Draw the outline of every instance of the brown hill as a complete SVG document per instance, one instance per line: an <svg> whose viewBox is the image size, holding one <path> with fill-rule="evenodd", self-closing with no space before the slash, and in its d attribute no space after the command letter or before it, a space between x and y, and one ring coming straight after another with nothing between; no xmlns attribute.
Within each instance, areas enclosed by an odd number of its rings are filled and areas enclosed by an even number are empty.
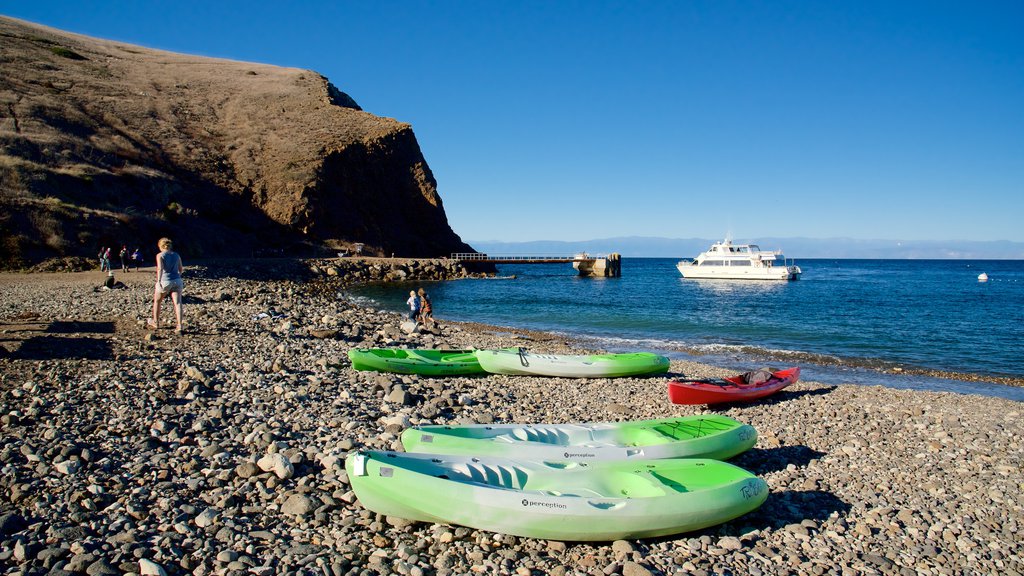
<svg viewBox="0 0 1024 576"><path fill-rule="evenodd" d="M157 238L168 234L188 256L238 256L286 250L307 254L365 243L369 252L421 257L470 250L450 228L433 177L409 124L369 114L317 72L176 54L76 35L0 16L0 231L0 268L20 266L54 256L96 254L101 246L140 245L149 251Z"/></svg>

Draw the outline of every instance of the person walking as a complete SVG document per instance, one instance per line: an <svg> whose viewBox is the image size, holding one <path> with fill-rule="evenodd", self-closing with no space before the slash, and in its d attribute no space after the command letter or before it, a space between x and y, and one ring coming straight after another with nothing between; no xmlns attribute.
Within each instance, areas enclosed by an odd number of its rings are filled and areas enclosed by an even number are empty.
<svg viewBox="0 0 1024 576"><path fill-rule="evenodd" d="M139 269L143 259L142 257L140 248L136 248L131 257L136 273Z"/></svg>
<svg viewBox="0 0 1024 576"><path fill-rule="evenodd" d="M156 330L159 326L159 321L161 302L165 297L170 296L173 302L176 324L175 333L182 333L182 300L183 282L182 278L183 266L180 255L173 251L173 242L165 237L157 241L160 252L156 257L156 280L153 305L153 316L148 322L149 328Z"/></svg>
<svg viewBox="0 0 1024 576"><path fill-rule="evenodd" d="M412 290L406 303L410 308L409 319L417 323L421 304L418 296L415 290Z"/></svg>
<svg viewBox="0 0 1024 576"><path fill-rule="evenodd" d="M119 256L123 272L129 272L129 253L126 245L123 245L119 253Z"/></svg>
<svg viewBox="0 0 1024 576"><path fill-rule="evenodd" d="M420 321L424 326L433 325L432 308L432 304L431 300L423 288L421 286L418 290L418 294L420 301Z"/></svg>

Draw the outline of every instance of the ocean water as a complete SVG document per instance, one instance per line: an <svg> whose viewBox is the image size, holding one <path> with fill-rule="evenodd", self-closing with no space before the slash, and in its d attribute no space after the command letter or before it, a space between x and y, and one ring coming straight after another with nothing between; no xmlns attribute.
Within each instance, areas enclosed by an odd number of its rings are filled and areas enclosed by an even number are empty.
<svg viewBox="0 0 1024 576"><path fill-rule="evenodd" d="M799 260L804 276L795 282L685 280L675 269L676 258L623 258L621 278L580 278L569 264L531 265L499 265L499 278L462 280L423 284L431 295L436 317L560 333L594 341L594 346L616 351L648 350L739 369L761 366L801 365L805 379L836 383L845 382L994 395L1024 401L1024 388L994 384L1000 378L1024 379L1024 261L906 260ZM409 286L362 286L349 294L379 308L403 312ZM988 273L990 282L977 282L980 272ZM937 377L937 372L955 373L953 378Z"/></svg>

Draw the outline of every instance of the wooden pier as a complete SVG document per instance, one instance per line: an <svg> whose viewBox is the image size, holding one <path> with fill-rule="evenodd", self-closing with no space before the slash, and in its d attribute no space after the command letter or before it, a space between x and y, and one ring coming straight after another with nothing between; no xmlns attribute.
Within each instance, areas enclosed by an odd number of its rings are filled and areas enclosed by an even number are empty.
<svg viewBox="0 0 1024 576"><path fill-rule="evenodd" d="M475 262L501 264L536 264L571 263L581 276L621 277L621 256L617 253L599 256L582 253L570 256L534 255L491 255L473 252L475 253L452 253L451 259L462 262Z"/></svg>

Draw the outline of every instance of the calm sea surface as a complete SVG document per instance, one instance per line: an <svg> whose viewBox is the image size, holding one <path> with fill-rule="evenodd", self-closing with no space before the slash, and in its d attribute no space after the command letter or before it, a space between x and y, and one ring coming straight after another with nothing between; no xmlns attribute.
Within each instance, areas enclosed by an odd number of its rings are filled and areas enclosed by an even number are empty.
<svg viewBox="0 0 1024 576"><path fill-rule="evenodd" d="M516 278L474 279L425 284L439 318L549 331L595 340L595 346L617 351L646 350L742 369L763 365L802 365L805 379L827 382L845 382L985 394L1024 401L1024 388L927 376L887 374L894 368L936 370L986 378L1005 377L1024 378L1024 261L904 260L799 260L804 273L800 281L786 282L683 280L675 268L676 259L623 258L621 278L580 278L570 265L499 265L499 275ZM382 309L404 311L409 286L364 286L349 293ZM982 271L992 279L986 283L976 281Z"/></svg>

